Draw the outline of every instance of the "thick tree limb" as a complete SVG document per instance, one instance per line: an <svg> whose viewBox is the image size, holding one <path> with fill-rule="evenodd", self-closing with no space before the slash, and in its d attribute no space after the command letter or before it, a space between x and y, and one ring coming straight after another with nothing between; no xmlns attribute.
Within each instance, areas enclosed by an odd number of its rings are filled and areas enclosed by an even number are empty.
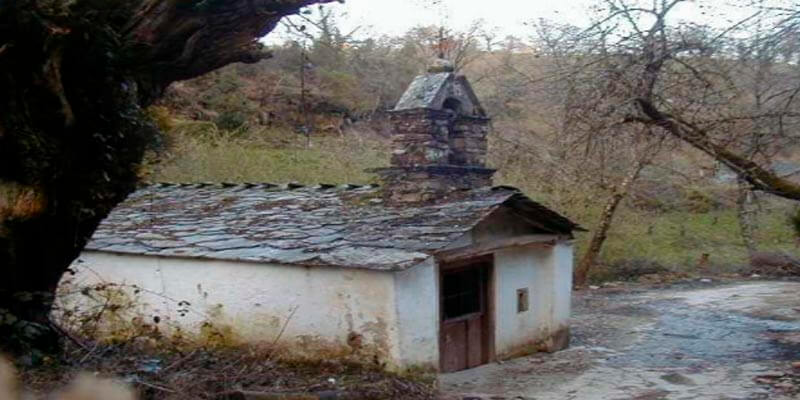
<svg viewBox="0 0 800 400"><path fill-rule="evenodd" d="M800 201L800 185L778 176L771 171L761 167L756 163L744 157L729 151L724 147L713 142L706 131L692 123L659 111L651 102L645 99L640 98L635 101L647 119L632 119L639 122L656 125L699 150L700 150L722 163L752 185L753 189L762 191L789 199Z"/></svg>
<svg viewBox="0 0 800 400"><path fill-rule="evenodd" d="M191 2L160 0L142 1L134 12L135 16L120 29L122 36L128 47L129 66L135 70L141 83L157 96L171 82L196 77L234 62L253 63L271 56L257 40L273 30L283 16L297 13L299 9L310 4L331 2L335 0L208 0Z"/></svg>

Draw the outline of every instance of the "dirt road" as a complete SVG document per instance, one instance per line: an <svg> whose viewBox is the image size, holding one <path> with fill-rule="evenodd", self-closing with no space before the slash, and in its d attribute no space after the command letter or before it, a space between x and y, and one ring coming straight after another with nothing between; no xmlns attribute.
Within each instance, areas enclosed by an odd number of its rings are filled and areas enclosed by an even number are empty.
<svg viewBox="0 0 800 400"><path fill-rule="evenodd" d="M600 290L577 293L574 300L573 342L570 349L553 354L541 354L442 376L441 387L447 399L593 399L602 400L633 399L644 400L667 399L781 399L800 398L782 374L791 370L791 362L800 360L800 283L759 281L719 285L698 282L668 289L623 291ZM762 382L777 383L770 386Z"/></svg>

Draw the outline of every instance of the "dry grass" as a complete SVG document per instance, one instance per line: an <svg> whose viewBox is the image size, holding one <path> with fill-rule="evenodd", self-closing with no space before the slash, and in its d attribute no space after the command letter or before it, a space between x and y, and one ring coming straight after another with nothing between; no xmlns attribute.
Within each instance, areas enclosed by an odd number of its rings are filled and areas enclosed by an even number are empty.
<svg viewBox="0 0 800 400"><path fill-rule="evenodd" d="M399 375L386 372L378 365L338 361L292 361L275 359L268 350L249 347L234 347L226 349L208 349L198 348L181 352L156 351L133 342L114 345L91 344L87 349L68 344L62 357L44 366L22 369L20 374L29 391L41 399L49 393L61 393L60 400L134 400L133 393L141 400L182 400L215 399L226 393L237 390L280 393L310 393L336 391L344 399L432 399L436 395L431 374ZM123 377L133 391L113 381L95 378L94 375ZM91 376L76 371L93 371ZM70 381L67 391L59 391Z"/></svg>
<svg viewBox="0 0 800 400"><path fill-rule="evenodd" d="M313 137L307 145L305 137L284 131L256 131L237 136L228 136L211 133L200 134L196 132L177 129L173 135L172 157L162 163L148 179L155 181L180 182L271 182L276 183L297 182L306 184L327 183L372 183L375 178L364 169L388 165L389 150L387 142L374 137L362 136L352 133L341 136L329 136Z"/></svg>

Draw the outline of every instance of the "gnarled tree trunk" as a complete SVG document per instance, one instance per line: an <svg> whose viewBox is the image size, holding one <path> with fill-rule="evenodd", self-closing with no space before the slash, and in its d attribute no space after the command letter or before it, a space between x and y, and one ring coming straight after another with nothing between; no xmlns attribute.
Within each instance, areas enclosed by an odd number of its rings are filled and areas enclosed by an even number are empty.
<svg viewBox="0 0 800 400"><path fill-rule="evenodd" d="M588 247L581 258L579 263L574 272L574 286L579 287L583 287L587 284L589 272L596 261L604 244L618 206L627 195L631 186L637 179L642 170L649 160L649 155L645 155L637 161L631 168L628 173L623 179L615 188L613 195L609 198L602 212L599 223L593 230L593 234Z"/></svg>
<svg viewBox="0 0 800 400"><path fill-rule="evenodd" d="M13 351L47 348L56 342L47 322L54 291L63 272L77 256L103 217L135 188L139 164L146 150L158 136L142 109L158 97L172 81L192 78L234 62L255 62L269 56L256 40L272 30L282 16L297 12L300 7L327 0L0 0L0 273L0 347Z"/></svg>
<svg viewBox="0 0 800 400"><path fill-rule="evenodd" d="M748 257L752 262L758 251L758 247L755 238L756 225L753 217L755 213L753 206L753 192L747 182L740 178L738 181L737 194L737 217L740 228L742 239L748 253Z"/></svg>

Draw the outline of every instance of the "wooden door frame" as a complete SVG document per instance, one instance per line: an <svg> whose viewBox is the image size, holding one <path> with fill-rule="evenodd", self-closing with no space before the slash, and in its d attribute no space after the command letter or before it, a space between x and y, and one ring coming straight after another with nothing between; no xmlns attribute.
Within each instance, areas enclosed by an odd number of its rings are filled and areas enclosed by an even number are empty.
<svg viewBox="0 0 800 400"><path fill-rule="evenodd" d="M482 365L496 361L495 346L495 280L495 265L494 254L485 254L480 256L444 262L438 259L438 287L437 294L438 298L439 316L437 323L439 350L439 368L442 369L444 342L442 327L444 320L444 299L442 291L443 277L448 272L476 268L486 268L483 298L486 314L482 326Z"/></svg>

